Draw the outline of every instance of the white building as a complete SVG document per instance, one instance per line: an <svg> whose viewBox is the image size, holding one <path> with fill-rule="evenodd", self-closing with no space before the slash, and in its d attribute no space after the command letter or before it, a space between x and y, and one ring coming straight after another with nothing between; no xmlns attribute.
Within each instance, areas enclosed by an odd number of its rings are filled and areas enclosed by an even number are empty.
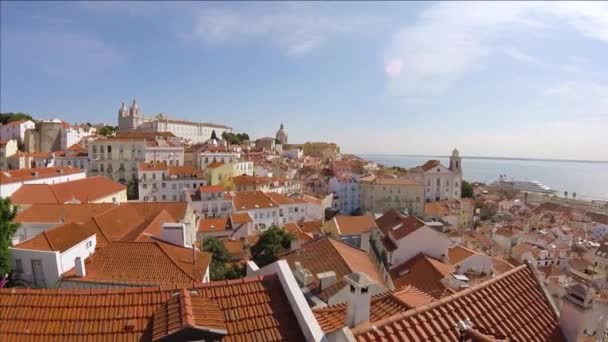
<svg viewBox="0 0 608 342"><path fill-rule="evenodd" d="M170 132L184 140L195 143L208 141L214 131L217 137L221 137L224 132L231 132L233 129L227 126L208 123L199 123L173 119L169 118L162 113L152 117L146 117L141 113L135 99L128 111L124 103L124 101L118 112L118 131L129 131Z"/></svg>
<svg viewBox="0 0 608 342"><path fill-rule="evenodd" d="M233 213L248 213L253 220L255 228L260 231L264 231L273 225L278 225L280 218L279 212L280 206L261 191L253 191L249 192L242 192L236 193L233 199Z"/></svg>
<svg viewBox="0 0 608 342"><path fill-rule="evenodd" d="M139 199L146 202L152 201L155 202L159 201L163 202L168 201L172 202L181 201L186 201L190 196L190 191L194 191L200 187L208 185L203 171L190 166L168 166L166 161L158 162L140 163L138 167L138 173Z"/></svg>
<svg viewBox="0 0 608 342"><path fill-rule="evenodd" d="M336 207L342 214L351 214L361 207L359 185L356 179L351 174L341 174L330 179L329 184L329 191L333 193L335 196L337 206Z"/></svg>
<svg viewBox="0 0 608 342"><path fill-rule="evenodd" d="M61 149L64 151L73 145L78 143L84 138L94 135L97 131L96 128L84 125L76 126L71 126L71 125L62 129L61 136Z"/></svg>
<svg viewBox="0 0 608 342"><path fill-rule="evenodd" d="M3 197L9 197L23 185L26 184L56 184L86 178L86 174L84 170L71 168L72 167L63 167L61 168L46 168L19 170L5 171L1 172L0 183L0 195Z"/></svg>
<svg viewBox="0 0 608 342"><path fill-rule="evenodd" d="M190 204L199 217L210 218L227 217L232 211L232 196L221 186L203 186L191 193L190 200Z"/></svg>
<svg viewBox="0 0 608 342"><path fill-rule="evenodd" d="M20 143L24 141L25 135L25 131L29 129L35 129L35 123L30 120L19 120L17 121L13 121L3 125L0 125L0 140L6 140L15 139Z"/></svg>
<svg viewBox="0 0 608 342"><path fill-rule="evenodd" d="M249 161L236 161L231 164L233 168L233 175L247 175L252 176L254 175L254 171L253 162Z"/></svg>
<svg viewBox="0 0 608 342"><path fill-rule="evenodd" d="M424 164L412 170L412 175L415 180L424 185L425 200L428 202L461 198L462 168L461 159L458 150L454 149L450 158L450 165L448 169L437 160L429 160Z"/></svg>
<svg viewBox="0 0 608 342"><path fill-rule="evenodd" d="M4 140L0 140L0 170L8 170L8 157L15 155L18 151L18 143L16 139Z"/></svg>

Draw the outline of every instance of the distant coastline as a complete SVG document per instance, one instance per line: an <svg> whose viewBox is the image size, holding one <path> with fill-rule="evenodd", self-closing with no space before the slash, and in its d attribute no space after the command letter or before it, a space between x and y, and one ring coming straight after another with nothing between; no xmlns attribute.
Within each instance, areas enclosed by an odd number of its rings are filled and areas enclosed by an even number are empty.
<svg viewBox="0 0 608 342"><path fill-rule="evenodd" d="M503 157L481 156L460 156L464 159L492 160L534 161L553 162L561 162L584 163L592 163L596 164L599 163L604 164L604 163L608 164L608 160L584 160L562 159L540 158L533 158L511 157ZM402 157L416 157L439 158L449 158L449 156L437 155L415 154L386 154L365 153L361 154L354 154L360 156L379 156Z"/></svg>

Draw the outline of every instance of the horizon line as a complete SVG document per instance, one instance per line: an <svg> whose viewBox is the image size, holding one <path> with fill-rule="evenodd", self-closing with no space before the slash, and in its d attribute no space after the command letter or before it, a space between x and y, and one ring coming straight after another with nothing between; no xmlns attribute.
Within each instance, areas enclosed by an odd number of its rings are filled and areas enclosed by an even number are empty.
<svg viewBox="0 0 608 342"><path fill-rule="evenodd" d="M582 160L572 159L550 158L521 157L513 157L491 156L461 156L461 158L466 159L476 159L499 160L511 160L534 161L563 162L593 163L608 163L608 160ZM392 156L415 157L421 157L444 158L449 158L449 155L416 154L388 154L366 153L351 153L355 155L366 156Z"/></svg>

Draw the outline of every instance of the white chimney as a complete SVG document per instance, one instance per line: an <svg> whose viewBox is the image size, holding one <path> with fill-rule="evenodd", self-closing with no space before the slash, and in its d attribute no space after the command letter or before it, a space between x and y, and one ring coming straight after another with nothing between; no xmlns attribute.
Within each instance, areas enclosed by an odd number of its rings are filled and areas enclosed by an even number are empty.
<svg viewBox="0 0 608 342"><path fill-rule="evenodd" d="M370 313L370 306L371 296L370 287L376 283L370 280L364 273L356 272L345 276L344 279L347 284L347 311L345 324L349 327L352 328L363 322L369 321Z"/></svg>
<svg viewBox="0 0 608 342"><path fill-rule="evenodd" d="M312 274L308 270L303 267L302 266L300 262L295 262L294 265L294 276L298 282L302 287L306 287L312 283Z"/></svg>
<svg viewBox="0 0 608 342"><path fill-rule="evenodd" d="M75 263L76 275L79 277L84 277L86 274L86 272L84 260L82 257L76 257L75 259Z"/></svg>
<svg viewBox="0 0 608 342"><path fill-rule="evenodd" d="M325 272L322 272L317 274L317 278L319 279L320 286L320 290L322 291L326 289L336 283L336 275L334 271L329 271Z"/></svg>
<svg viewBox="0 0 608 342"><path fill-rule="evenodd" d="M186 231L185 227L183 223L163 223L161 230L161 239L172 244L185 247L186 237Z"/></svg>
<svg viewBox="0 0 608 342"><path fill-rule="evenodd" d="M602 341L606 331L606 320L608 316L608 308L603 303L595 302L595 298L596 294L594 289L581 284L575 284L567 287L567 294L564 298L560 310L559 325L567 341L572 342L581 340L587 336L595 336L597 341Z"/></svg>

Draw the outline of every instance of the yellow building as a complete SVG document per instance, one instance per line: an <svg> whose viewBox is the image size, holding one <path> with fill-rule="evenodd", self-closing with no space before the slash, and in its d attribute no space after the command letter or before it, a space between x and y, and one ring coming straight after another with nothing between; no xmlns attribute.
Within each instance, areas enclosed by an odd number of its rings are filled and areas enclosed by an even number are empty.
<svg viewBox="0 0 608 342"><path fill-rule="evenodd" d="M18 151L18 145L17 140L13 139L8 140L0 140L0 170L8 170L8 157L15 155Z"/></svg>
<svg viewBox="0 0 608 342"><path fill-rule="evenodd" d="M208 184L208 185L213 186L219 185L230 191L234 189L234 184L232 183L232 179L234 176L234 169L232 164L217 162L213 162L205 168Z"/></svg>
<svg viewBox="0 0 608 342"><path fill-rule="evenodd" d="M368 179L360 178L360 187L361 209L365 212L382 213L390 209L395 209L401 212L407 210L410 215L421 216L424 214L424 186L414 180L405 178L381 178L371 177Z"/></svg>

